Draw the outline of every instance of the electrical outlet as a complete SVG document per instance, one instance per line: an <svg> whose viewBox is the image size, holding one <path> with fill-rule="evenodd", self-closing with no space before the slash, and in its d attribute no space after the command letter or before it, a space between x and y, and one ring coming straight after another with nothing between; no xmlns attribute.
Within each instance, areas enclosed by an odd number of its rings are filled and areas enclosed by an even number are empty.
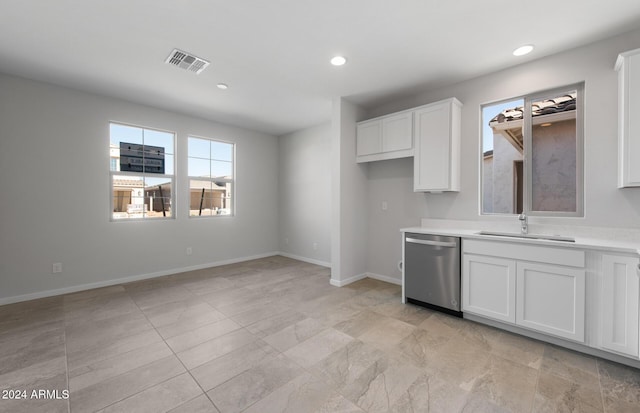
<svg viewBox="0 0 640 413"><path fill-rule="evenodd" d="M52 266L52 273L61 273L62 271L62 263L53 263Z"/></svg>
<svg viewBox="0 0 640 413"><path fill-rule="evenodd" d="M381 209L384 211L388 210L388 205L387 201L382 201L381 205Z"/></svg>
<svg viewBox="0 0 640 413"><path fill-rule="evenodd" d="M186 250L186 255L191 256L192 254L192 247L187 247Z"/></svg>
<svg viewBox="0 0 640 413"><path fill-rule="evenodd" d="M285 238L284 241L287 246L289 243L289 239L287 238Z"/></svg>
<svg viewBox="0 0 640 413"><path fill-rule="evenodd" d="M314 242L313 245L313 249L316 250L317 250L318 246L318 244Z"/></svg>

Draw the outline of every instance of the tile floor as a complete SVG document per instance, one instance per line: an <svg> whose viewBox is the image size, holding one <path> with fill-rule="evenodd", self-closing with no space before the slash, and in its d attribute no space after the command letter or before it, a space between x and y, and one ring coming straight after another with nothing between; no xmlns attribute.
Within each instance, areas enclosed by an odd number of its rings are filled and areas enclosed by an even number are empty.
<svg viewBox="0 0 640 413"><path fill-rule="evenodd" d="M27 391L27 399L0 399L0 412L311 412L640 412L640 371L410 305L401 305L399 286L367 279L339 289L329 285L329 269L281 257L270 258L0 307L0 390ZM31 397L33 390L51 390L49 397ZM69 390L70 397L65 400L63 390Z"/></svg>

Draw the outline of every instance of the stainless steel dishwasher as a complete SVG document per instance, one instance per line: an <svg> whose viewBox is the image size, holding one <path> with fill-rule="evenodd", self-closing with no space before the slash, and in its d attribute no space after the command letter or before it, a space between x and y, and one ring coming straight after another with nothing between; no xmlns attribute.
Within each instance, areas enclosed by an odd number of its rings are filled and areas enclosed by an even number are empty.
<svg viewBox="0 0 640 413"><path fill-rule="evenodd" d="M405 233L404 281L406 301L431 308L461 317L461 295L460 291L461 280L460 265L461 258L460 237L413 233Z"/></svg>

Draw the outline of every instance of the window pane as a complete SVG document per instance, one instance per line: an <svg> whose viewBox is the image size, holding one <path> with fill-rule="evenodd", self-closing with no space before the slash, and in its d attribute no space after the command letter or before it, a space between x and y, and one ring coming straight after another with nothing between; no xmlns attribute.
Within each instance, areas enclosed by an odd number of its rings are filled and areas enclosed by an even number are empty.
<svg viewBox="0 0 640 413"><path fill-rule="evenodd" d="M174 135L173 133L158 131L154 130L144 129L144 144L146 145L160 147L164 148L164 154L174 154Z"/></svg>
<svg viewBox="0 0 640 413"><path fill-rule="evenodd" d="M171 208L172 184L171 179L162 177L152 178L141 176L119 175L113 175L113 219L145 218L162 217L172 217Z"/></svg>
<svg viewBox="0 0 640 413"><path fill-rule="evenodd" d="M110 143L114 146L119 147L120 142L127 142L139 144L143 144L143 130L140 128L112 123L110 125Z"/></svg>
<svg viewBox="0 0 640 413"><path fill-rule="evenodd" d="M227 182L214 182L212 193L212 198L214 209L216 215L231 215L232 211L232 184Z"/></svg>
<svg viewBox="0 0 640 413"><path fill-rule="evenodd" d="M119 160L119 156L118 151L117 152L114 148L110 148L110 171L116 171L120 170Z"/></svg>
<svg viewBox="0 0 640 413"><path fill-rule="evenodd" d="M571 91L566 94L553 95L532 102L532 152L531 181L532 185L531 204L532 211L577 212L577 166L576 91Z"/></svg>
<svg viewBox="0 0 640 413"><path fill-rule="evenodd" d="M211 200L211 190L212 182L208 180L198 180L190 179L190 203L189 212L190 216L212 215L213 207Z"/></svg>
<svg viewBox="0 0 640 413"><path fill-rule="evenodd" d="M523 196L522 164L524 157L524 148L522 128L523 108L525 102L521 99L484 106L482 110L482 145L483 149L482 164L482 213L499 213L512 214L522 212Z"/></svg>
<svg viewBox="0 0 640 413"><path fill-rule="evenodd" d="M211 173L212 177L221 178L232 178L232 163L224 161L211 161L211 169L212 169Z"/></svg>
<svg viewBox="0 0 640 413"><path fill-rule="evenodd" d="M174 175L174 155L166 155L165 153L165 174L168 175Z"/></svg>
<svg viewBox="0 0 640 413"><path fill-rule="evenodd" d="M211 161L197 158L188 158L188 175L194 177L210 177L210 162Z"/></svg>
<svg viewBox="0 0 640 413"><path fill-rule="evenodd" d="M162 177L146 177L145 180L144 197L145 211L145 215L150 218L159 217L171 217L171 204L172 182L170 179Z"/></svg>
<svg viewBox="0 0 640 413"><path fill-rule="evenodd" d="M221 142L211 141L211 158L216 160L229 161L229 162L233 161L233 144L225 143Z"/></svg>
<svg viewBox="0 0 640 413"><path fill-rule="evenodd" d="M196 157L206 159L210 159L210 142L209 140L191 137L188 137L188 157Z"/></svg>
<svg viewBox="0 0 640 413"><path fill-rule="evenodd" d="M112 209L113 213L113 219L137 218L142 218L144 211L144 180L143 176L114 175L112 179L113 201Z"/></svg>
<svg viewBox="0 0 640 413"><path fill-rule="evenodd" d="M117 171L121 170L120 164L121 160L120 151L120 146L122 142L133 143L139 145L143 145L143 130L140 128L110 123L110 146L109 150L110 158L110 171Z"/></svg>
<svg viewBox="0 0 640 413"><path fill-rule="evenodd" d="M231 207L231 195L232 183L218 182L203 180L196 180L192 179L190 182L190 216L202 216L225 215L230 215L232 210Z"/></svg>

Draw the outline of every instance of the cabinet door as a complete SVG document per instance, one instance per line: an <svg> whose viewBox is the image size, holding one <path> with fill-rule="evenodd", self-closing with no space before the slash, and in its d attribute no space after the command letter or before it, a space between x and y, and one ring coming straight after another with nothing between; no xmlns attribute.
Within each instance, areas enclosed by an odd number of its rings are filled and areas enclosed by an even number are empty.
<svg viewBox="0 0 640 413"><path fill-rule="evenodd" d="M412 112L405 112L395 115L389 116L382 119L382 152L390 152L402 150L410 150L413 146L413 127L412 122L413 116Z"/></svg>
<svg viewBox="0 0 640 413"><path fill-rule="evenodd" d="M619 106L618 110L619 122L619 178L618 187L633 187L640 186L640 163L636 161L640 156L640 117L636 116L640 108L640 48L620 55L616 64L619 78Z"/></svg>
<svg viewBox="0 0 640 413"><path fill-rule="evenodd" d="M604 254L602 258L602 289L601 293L602 323L602 348L637 357L639 353L639 308L640 292L638 275L636 271L640 260L636 257L627 257Z"/></svg>
<svg viewBox="0 0 640 413"><path fill-rule="evenodd" d="M459 152L460 130L460 109L459 102L453 99L422 107L414 112L415 155L414 162L414 191L459 191Z"/></svg>
<svg viewBox="0 0 640 413"><path fill-rule="evenodd" d="M380 119L370 121L357 124L356 153L357 156L376 154L382 152L382 123Z"/></svg>
<svg viewBox="0 0 640 413"><path fill-rule="evenodd" d="M577 341L584 342L585 304L585 287L586 279L584 269L578 269L534 263L518 262L517 271L516 324L538 331Z"/></svg>
<svg viewBox="0 0 640 413"><path fill-rule="evenodd" d="M515 323L516 264L514 260L468 254L463 254L462 284L462 300L463 312L468 312L505 322Z"/></svg>

